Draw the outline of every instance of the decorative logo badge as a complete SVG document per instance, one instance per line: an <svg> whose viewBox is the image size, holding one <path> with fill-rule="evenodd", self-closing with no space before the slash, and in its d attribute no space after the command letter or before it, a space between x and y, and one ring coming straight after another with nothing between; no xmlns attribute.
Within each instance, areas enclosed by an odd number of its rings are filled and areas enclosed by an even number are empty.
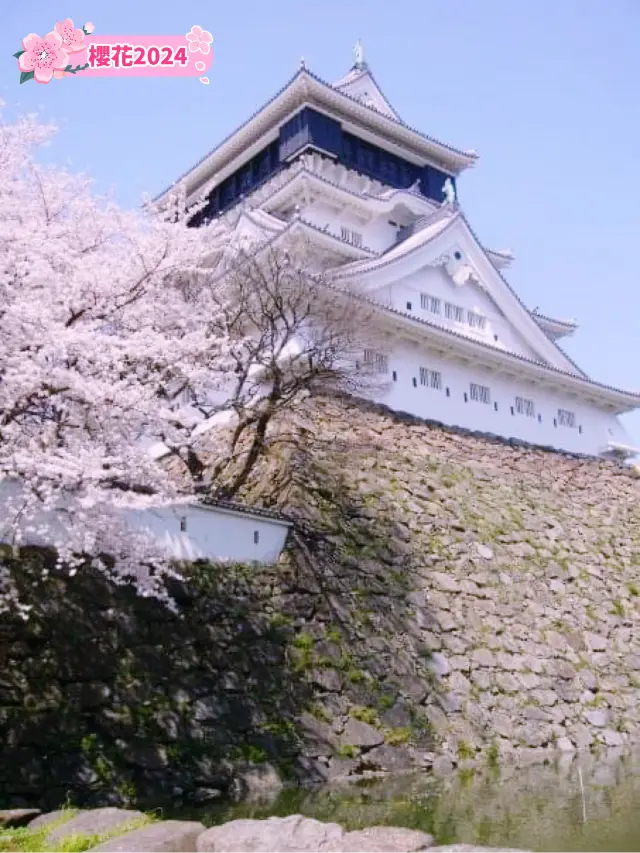
<svg viewBox="0 0 640 853"><path fill-rule="evenodd" d="M20 84L33 79L39 83L48 83L52 80L78 75L88 76L198 76L203 83L209 84L209 78L201 75L211 66L213 55L211 33L195 24L185 36L94 36L94 26L90 21L80 28L75 28L72 19L68 18L56 24L53 30L43 37L32 32L22 40L22 49L15 53L20 73Z"/></svg>

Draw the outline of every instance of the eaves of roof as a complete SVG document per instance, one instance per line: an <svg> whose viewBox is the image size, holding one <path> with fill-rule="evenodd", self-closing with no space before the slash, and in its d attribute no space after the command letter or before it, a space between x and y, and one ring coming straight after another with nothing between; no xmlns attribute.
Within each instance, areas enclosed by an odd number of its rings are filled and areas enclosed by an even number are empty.
<svg viewBox="0 0 640 853"><path fill-rule="evenodd" d="M416 324L432 328L445 335L457 339L463 340L468 344L515 361L531 365L543 372L567 377L573 381L622 396L635 401L640 407L640 393L627 391L592 380L585 376L575 374L550 365L539 362L517 353L503 349L499 350L487 343L472 338L454 330L448 329L433 322L387 306L382 305L370 299L365 299L368 303L389 314L399 316ZM628 409L635 408L631 405Z"/></svg>
<svg viewBox="0 0 640 853"><path fill-rule="evenodd" d="M445 150L466 161L466 165L470 165L478 159L478 154L464 151L442 142L410 126L399 119L387 116L341 91L336 89L320 77L307 69L301 69L264 104L250 115L248 119L238 126L219 143L171 184L155 197L154 202L158 202L170 192L172 188L189 176L227 143L239 132L245 128L282 95L301 77L306 76L339 97L344 99L359 109L367 110L384 121L388 122L414 134L429 143Z"/></svg>
<svg viewBox="0 0 640 853"><path fill-rule="evenodd" d="M578 323L573 321L569 321L561 320L543 314L537 311L532 311L531 314L535 319L540 319L549 323L569 329L575 329L578 327Z"/></svg>
<svg viewBox="0 0 640 853"><path fill-rule="evenodd" d="M573 383L590 387L625 398L628 404L627 411L640 407L640 393L627 391L592 380L583 374L575 374L511 351L497 348L487 343L475 339L456 331L446 328L426 319L390 307L362 295L357 295L358 299L391 316L396 316L415 325L429 328L453 340L464 341L466 345L491 354L495 357L503 357L511 361L534 367L538 372L565 377ZM257 247L256 254L260 253L281 239L297 222L303 224L327 236L333 236L312 225L295 220L285 227L282 231ZM327 283L327 286L340 292L342 288ZM338 237L332 238L342 244ZM339 273L340 267L334 271Z"/></svg>
<svg viewBox="0 0 640 853"><path fill-rule="evenodd" d="M448 228L459 218L464 222L470 234L482 251L486 254L486 250L482 246L480 240L467 219L458 206L455 213L451 218ZM530 311L502 273L493 263L491 266L528 316L535 320ZM586 378L586 375L570 356L558 345L556 341L549 339L550 342L558 351L576 370L576 375ZM370 269L374 267L381 268L395 262L395 256L387 259L382 254L379 263L371 265ZM417 244L407 251L407 255L419 250L425 244ZM362 271L356 268L353 272L345 269L345 273L353 276ZM440 231L433 239L445 232ZM434 213L431 218L435 217ZM490 259L487 260L491 263ZM539 324L536 325L540 328Z"/></svg>
<svg viewBox="0 0 640 853"><path fill-rule="evenodd" d="M213 497L207 497L200 500L199 505L208 508L215 508L245 515L254 516L278 521L289 525L293 524L292 520L280 512L262 507L249 506L231 501L220 499Z"/></svg>

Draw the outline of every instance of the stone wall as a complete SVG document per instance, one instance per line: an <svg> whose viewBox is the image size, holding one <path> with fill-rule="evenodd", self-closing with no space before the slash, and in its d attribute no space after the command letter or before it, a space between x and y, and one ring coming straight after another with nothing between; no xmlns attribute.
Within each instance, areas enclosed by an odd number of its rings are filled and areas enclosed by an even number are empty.
<svg viewBox="0 0 640 853"><path fill-rule="evenodd" d="M552 751L640 741L640 577L640 482L632 472L602 461L574 458L452 431L352 402L311 399L281 433L276 429L268 456L241 498L286 509L298 522L281 564L271 568L194 566L184 584L174 586L177 614L86 574L70 578L53 570L51 555L33 551L13 563L14 573L33 609L28 623L3 618L0 628L0 802L53 807L70 795L77 804L197 804L278 776L317 781L358 773L494 762L502 755L543 758ZM51 578L42 584L34 562L51 563Z"/></svg>
<svg viewBox="0 0 640 853"><path fill-rule="evenodd" d="M638 471L611 462L568 455L430 424L371 405L325 400L309 402L308 419L301 430L313 452L296 457L297 482L283 491L282 503L304 505L303 515L337 533L323 492L332 487L351 508L343 515L342 536L357 517L406 555L402 569L407 586L407 653L414 663L420 660L435 676L422 703L437 738L440 754L455 763L475 761L480 753L545 757L546 750L568 750L596 745L620 746L640 739L640 499ZM395 572L384 563L373 539L352 558L388 582ZM258 484L251 494L265 498Z"/></svg>

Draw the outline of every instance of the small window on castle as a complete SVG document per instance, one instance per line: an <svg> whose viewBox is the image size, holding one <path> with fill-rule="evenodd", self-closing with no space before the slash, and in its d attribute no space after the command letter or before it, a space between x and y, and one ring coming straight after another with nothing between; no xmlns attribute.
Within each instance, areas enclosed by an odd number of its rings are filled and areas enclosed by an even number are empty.
<svg viewBox="0 0 640 853"><path fill-rule="evenodd" d="M470 392L469 396L472 401L480 402L486 404L490 404L491 402L490 388L488 387L473 383L470 383Z"/></svg>
<svg viewBox="0 0 640 853"><path fill-rule="evenodd" d="M494 402L494 410L497 411L498 411L498 402L496 402L498 401Z"/></svg>
<svg viewBox="0 0 640 853"><path fill-rule="evenodd" d="M575 428L576 422L575 413L568 410L558 409L558 413L557 420L559 425L571 428Z"/></svg>
<svg viewBox="0 0 640 853"><path fill-rule="evenodd" d="M486 323L486 317L475 312L469 310L467 313L468 323L470 327L479 329L481 331L485 329Z"/></svg>
<svg viewBox="0 0 640 853"><path fill-rule="evenodd" d="M384 354L376 352L367 348L364 352L364 361L365 365L379 373L388 373L388 357Z"/></svg>
<svg viewBox="0 0 640 853"><path fill-rule="evenodd" d="M397 372L394 370L392 373L392 377L393 381L397 381Z"/></svg>
<svg viewBox="0 0 640 853"><path fill-rule="evenodd" d="M187 528L187 518L183 516L183 517L180 518L180 531L182 532L186 532Z"/></svg>
<svg viewBox="0 0 640 853"><path fill-rule="evenodd" d="M412 303L409 301L406 302L406 307L408 311L411 311L412 309Z"/></svg>
<svg viewBox="0 0 640 853"><path fill-rule="evenodd" d="M542 423L542 418L541 414L538 414L537 419L538 419L538 423Z"/></svg>
<svg viewBox="0 0 640 853"><path fill-rule="evenodd" d="M455 305L450 303L445 303L445 317L460 323L464 322L464 310L462 306Z"/></svg>
<svg viewBox="0 0 640 853"><path fill-rule="evenodd" d="M447 397L450 397L450 388L448 387L446 387L445 392Z"/></svg>
<svg viewBox="0 0 640 853"><path fill-rule="evenodd" d="M417 387L417 381L416 377L413 377L412 380L413 387Z"/></svg>
<svg viewBox="0 0 640 853"><path fill-rule="evenodd" d="M518 414L530 417L535 417L535 405L533 400L516 396L515 401L515 409Z"/></svg>
<svg viewBox="0 0 640 853"><path fill-rule="evenodd" d="M432 313L437 314L441 314L441 300L428 294L422 293L421 296L421 309L430 311Z"/></svg>
<svg viewBox="0 0 640 853"><path fill-rule="evenodd" d="M253 537L254 544L258 544L259 542L259 532L258 530L254 530Z"/></svg>
<svg viewBox="0 0 640 853"><path fill-rule="evenodd" d="M439 371L435 371L424 367L420 367L419 372L420 380L420 384L424 386L429 387L435 390L442 390L442 375Z"/></svg>
<svg viewBox="0 0 640 853"><path fill-rule="evenodd" d="M582 434L582 427L581 424L578 428L579 434Z"/></svg>

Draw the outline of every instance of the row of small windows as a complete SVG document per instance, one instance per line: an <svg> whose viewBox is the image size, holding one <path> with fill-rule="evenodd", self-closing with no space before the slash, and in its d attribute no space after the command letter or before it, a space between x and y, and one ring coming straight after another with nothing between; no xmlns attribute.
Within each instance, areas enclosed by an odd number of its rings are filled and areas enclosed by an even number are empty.
<svg viewBox="0 0 640 853"><path fill-rule="evenodd" d="M439 391L444 389L447 397L451 397L449 387L444 388L442 373L422 366L419 369L419 385ZM491 391L490 387L475 383L469 383L469 392L463 392L464 402L475 402L491 406ZM364 350L364 363L374 370L379 373L388 373L388 357L373 350ZM536 417L535 401L516 395L514 403L510 408L511 414L534 418ZM576 428L576 416L574 412L565 409L559 408L553 422L555 427ZM392 373L393 382L397 381L397 373L394 369ZM414 376L412 382L414 387L418 387L418 380ZM542 415L537 413L537 421L542 424ZM499 409L498 402L493 402L495 412ZM578 425L578 431L582 434L582 427Z"/></svg>
<svg viewBox="0 0 640 853"><path fill-rule="evenodd" d="M461 306L444 301L444 314L445 318L460 323L467 322L470 327L484 330L486 326L486 317L472 310L466 310ZM442 303L441 299L425 293L421 293L421 308L435 314L442 315ZM407 303L409 311L411 303Z"/></svg>
<svg viewBox="0 0 640 853"><path fill-rule="evenodd" d="M362 247L363 243L363 238L362 234L346 227L342 225L341 230L341 240L357 247Z"/></svg>

